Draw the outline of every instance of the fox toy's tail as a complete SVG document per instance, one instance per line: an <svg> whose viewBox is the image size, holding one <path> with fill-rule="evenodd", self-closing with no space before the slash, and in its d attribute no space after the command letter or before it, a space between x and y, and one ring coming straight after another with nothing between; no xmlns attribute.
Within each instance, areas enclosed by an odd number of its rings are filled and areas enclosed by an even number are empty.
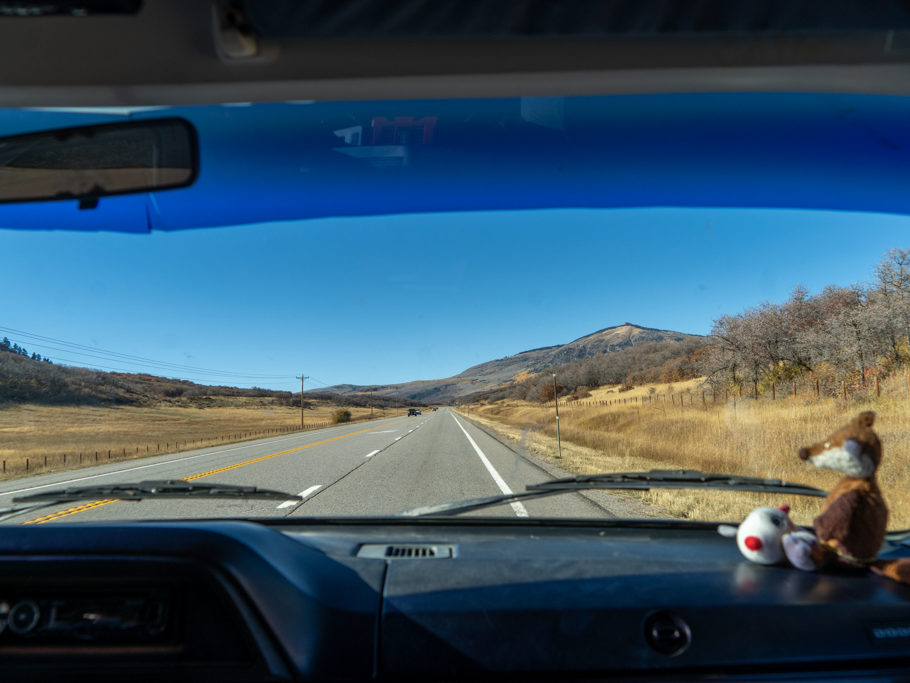
<svg viewBox="0 0 910 683"><path fill-rule="evenodd" d="M890 559L892 560L880 559L875 561L868 567L875 573L905 584L910 584L910 558Z"/></svg>

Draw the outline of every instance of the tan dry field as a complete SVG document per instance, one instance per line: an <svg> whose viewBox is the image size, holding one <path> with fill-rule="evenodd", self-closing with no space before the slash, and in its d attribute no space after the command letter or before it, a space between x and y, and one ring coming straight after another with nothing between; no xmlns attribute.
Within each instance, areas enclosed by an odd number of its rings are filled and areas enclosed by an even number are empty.
<svg viewBox="0 0 910 683"><path fill-rule="evenodd" d="M5 464L7 478L80 466L80 453L83 467L113 460L131 459L240 441L300 430L300 409L272 405L270 399L248 398L218 398L209 400L210 407L200 408L169 404L147 407L112 407L20 405L0 409L0 458ZM339 406L319 403L304 411L307 429L325 427L332 424L332 415ZM349 407L353 421L370 419L370 408ZM374 408L375 419L405 414L406 410Z"/></svg>
<svg viewBox="0 0 910 683"><path fill-rule="evenodd" d="M592 396L577 403L611 400L615 405L560 406L560 425L563 459L556 460L554 405L509 400L460 407L460 411L493 429L512 442L574 474L665 469L691 469L775 478L830 490L842 475L835 472L816 469L797 459L798 448L822 439L862 410L874 410L877 415L875 429L883 442L884 456L877 476L891 511L890 528L910 528L910 403L905 376L882 383L882 396L841 399L806 396L753 400L748 398L714 404L702 405L700 380L664 385L649 385L619 394L616 387L603 387L592 391ZM624 493L661 508L669 516L686 519L740 521L756 506L790 504L793 520L808 525L821 508L822 499L781 494L755 494L697 491L657 490L648 492ZM652 393L676 395L675 402L637 403Z"/></svg>

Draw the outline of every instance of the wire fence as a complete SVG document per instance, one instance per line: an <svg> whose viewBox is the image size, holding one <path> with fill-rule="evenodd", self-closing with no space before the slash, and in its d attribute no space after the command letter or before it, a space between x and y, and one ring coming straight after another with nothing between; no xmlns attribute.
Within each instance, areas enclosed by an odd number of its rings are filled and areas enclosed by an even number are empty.
<svg viewBox="0 0 910 683"><path fill-rule="evenodd" d="M158 440L113 448L94 448L90 450L71 450L47 453L15 459L3 459L0 463L0 477L11 478L47 472L90 466L182 452L250 440L313 431L342 424L330 420L306 422L303 428L299 424L273 427L256 430L246 430L188 438ZM389 415L367 415L352 416L348 423L380 419Z"/></svg>
<svg viewBox="0 0 910 683"><path fill-rule="evenodd" d="M647 394L607 399L575 398L559 398L559 406L568 409L630 405L641 406L655 405L660 406L689 406L707 408L711 405L724 403L734 400L763 400L776 401L799 397L820 399L831 398L844 400L865 399L878 399L883 397L883 382L876 376L864 382L842 380L836 381L825 381L818 379L808 382L783 382L777 383L741 382L731 386L661 392L657 391ZM891 388L885 395L889 397L902 396L910 398L910 373L905 378L905 388L896 391L892 381Z"/></svg>

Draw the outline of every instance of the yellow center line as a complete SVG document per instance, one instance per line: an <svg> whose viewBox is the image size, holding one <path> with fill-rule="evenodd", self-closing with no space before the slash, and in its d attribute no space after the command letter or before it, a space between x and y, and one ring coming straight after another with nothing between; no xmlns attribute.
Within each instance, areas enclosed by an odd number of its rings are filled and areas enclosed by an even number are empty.
<svg viewBox="0 0 910 683"><path fill-rule="evenodd" d="M56 512L36 519L24 522L23 524L40 524L80 512L92 509L115 502L118 499L104 499L87 503L74 508Z"/></svg>
<svg viewBox="0 0 910 683"><path fill-rule="evenodd" d="M191 481L205 477L257 463L273 458L335 441L352 436L375 430L378 425L374 425L368 428L278 452L186 477L181 481ZM115 498L95 501L47 515L33 520L23 522L23 524L41 524L113 503L119 500ZM407 417L399 420L380 426L388 426L407 421Z"/></svg>

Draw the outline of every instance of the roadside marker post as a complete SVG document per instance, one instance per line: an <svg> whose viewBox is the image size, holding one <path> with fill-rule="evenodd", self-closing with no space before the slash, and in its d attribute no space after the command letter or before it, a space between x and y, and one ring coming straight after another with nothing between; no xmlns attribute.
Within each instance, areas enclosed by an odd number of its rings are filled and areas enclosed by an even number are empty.
<svg viewBox="0 0 910 683"><path fill-rule="evenodd" d="M557 374L553 373L554 393L554 399L556 407L556 425L557 437L558 451L557 458L562 459L561 450L560 425L559 422L558 399L557 388L556 375Z"/></svg>

